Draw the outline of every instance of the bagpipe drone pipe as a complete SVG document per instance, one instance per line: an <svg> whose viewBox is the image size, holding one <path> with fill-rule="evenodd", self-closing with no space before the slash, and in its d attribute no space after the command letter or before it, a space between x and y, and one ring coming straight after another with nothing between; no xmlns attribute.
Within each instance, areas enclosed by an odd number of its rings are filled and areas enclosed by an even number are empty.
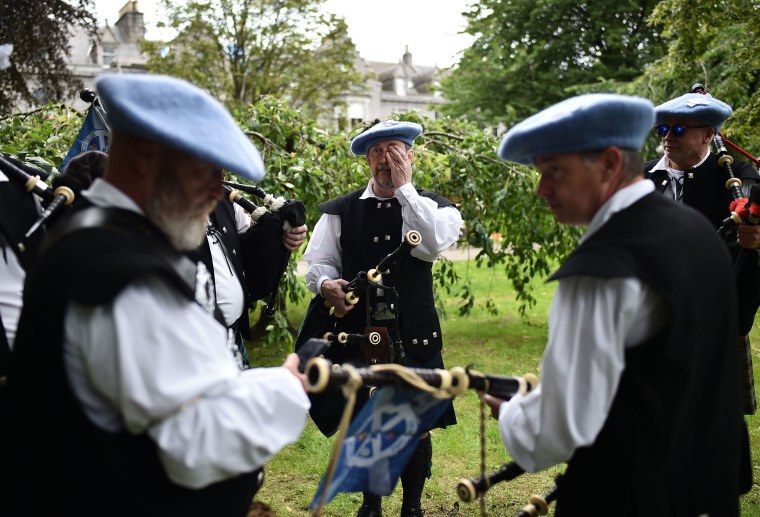
<svg viewBox="0 0 760 517"><path fill-rule="evenodd" d="M406 233L402 242L396 249L381 260L376 267L371 269L367 272L361 271L347 284L343 286L342 290L346 293L346 303L353 305L359 301L359 297L358 293L367 289L372 286L387 289L392 289L382 285L382 275L388 272L388 268L397 262L406 255L421 242L421 236L419 232L415 230L411 230ZM325 305L330 311L330 315L334 314L334 308L325 300Z"/></svg>
<svg viewBox="0 0 760 517"><path fill-rule="evenodd" d="M728 246L733 260L733 270L736 281L738 298L739 334L746 335L751 330L755 315L760 305L760 267L757 250L742 248L737 244L736 229L741 224L755 225L760 223L760 183L752 185L747 197L742 189L743 182L734 172L734 158L728 153L727 146L747 158L754 164L756 169L760 169L760 160L726 138L720 132L716 132L713 139L718 159L718 164L727 176L725 187L730 193L733 200L727 208L728 214L718 231ZM703 85L697 82L692 88L691 93L707 94Z"/></svg>
<svg viewBox="0 0 760 517"><path fill-rule="evenodd" d="M503 482L513 480L526 473L516 462L512 461L503 465L494 471L472 478L462 478L457 485L457 494L462 502L472 502L481 497L494 485ZM543 495L534 494L530 496L529 503L518 512L513 517L532 517L548 514L549 505L557 499L558 493L558 488L556 485Z"/></svg>
<svg viewBox="0 0 760 517"><path fill-rule="evenodd" d="M311 396L326 397L336 403L345 399L341 389L345 384L357 378L361 379L361 385L357 392L358 400L368 400L377 388L389 385L419 385L423 383L429 387L447 391L453 398L469 389L486 393L501 399L508 400L517 394L525 394L539 385L536 375L528 374L521 377L491 375L460 367L455 367L448 370L442 369L409 368L396 364L375 364L365 367L355 367L350 364L340 365L322 357L316 357L307 362L304 373L307 379L307 390ZM317 404L312 419L326 437L334 434L337 430L339 419L333 408L323 410L321 405ZM372 332L365 335L347 336L341 339L349 339L373 341Z"/></svg>
<svg viewBox="0 0 760 517"><path fill-rule="evenodd" d="M9 157L0 155L0 169L9 180L12 190L3 195L3 202L4 210L10 210L12 205L19 205L11 214L15 221L10 221L7 217L3 217L3 232L11 240L10 244L17 252L20 258L26 253L32 241L36 241L46 224L53 221L60 213L64 207L68 206L74 201L75 193L70 187L63 185L52 187L44 181L51 176L45 172L21 163ZM45 208L39 213L32 195L36 195L40 201L40 205ZM24 224L23 231L14 226L19 223ZM15 223L13 228L7 227L11 222ZM22 209L20 205L26 205Z"/></svg>
<svg viewBox="0 0 760 517"><path fill-rule="evenodd" d="M355 305L359 300L361 295L366 292L369 287L385 287L391 293L394 289L382 285L382 276L392 266L405 256L422 241L419 231L411 230L404 235L404 239L396 249L387 255L373 268L368 271L359 271L356 276L342 287L343 292L346 293L346 304ZM308 339L314 337L322 337L325 333L333 330L336 318L343 316L335 312L335 308L318 293L312 300L296 341L296 350Z"/></svg>
<svg viewBox="0 0 760 517"><path fill-rule="evenodd" d="M423 383L430 387L447 391L452 398L470 389L488 394L500 399L509 400L517 394L526 394L539 384L536 375L528 374L521 377L504 376L485 374L467 368L455 367L448 370L442 369L410 368L395 364L377 364L366 367L355 367L348 365L338 365L323 357L314 357L307 362L304 373L307 379L307 391L314 393L322 393L329 389L341 386L353 379L360 379L363 385L374 387L403 383L410 384L409 379L414 379L416 383Z"/></svg>
<svg viewBox="0 0 760 517"><path fill-rule="evenodd" d="M99 105L98 97L92 91L85 89L80 92L80 98L91 105L76 139L61 165L62 173L49 173L22 163L9 157L0 154L0 168L10 182L21 188L28 194L37 196L41 209L34 221L30 222L22 235L13 237L11 244L22 256L28 248L31 241L36 241L44 228L59 218L66 208L72 205L82 190L88 187L92 179L85 182L67 167L71 159L88 150L105 150L110 134L104 120L104 114ZM24 218L29 210L14 211L14 219ZM10 208L12 201L4 199L3 205ZM13 233L3 232L8 236Z"/></svg>
<svg viewBox="0 0 760 517"><path fill-rule="evenodd" d="M299 200L287 200L282 197L274 197L259 187L227 181L223 181L224 190L230 202L237 204L250 214L253 224L245 234L241 235L240 243L242 253L248 263L255 257L256 269L246 269L246 280L251 300L260 300L270 295L264 310L269 316L275 312L276 299L281 279L286 272L291 253L282 244L282 232L304 225L306 221L305 204ZM244 192L262 200L262 204L258 205L243 195ZM267 244L262 250L262 242Z"/></svg>
<svg viewBox="0 0 760 517"><path fill-rule="evenodd" d="M513 517L534 517L538 515L547 515L549 510L549 505L556 500L558 493L558 487L555 486L542 496L535 494L531 495L529 499L529 503Z"/></svg>

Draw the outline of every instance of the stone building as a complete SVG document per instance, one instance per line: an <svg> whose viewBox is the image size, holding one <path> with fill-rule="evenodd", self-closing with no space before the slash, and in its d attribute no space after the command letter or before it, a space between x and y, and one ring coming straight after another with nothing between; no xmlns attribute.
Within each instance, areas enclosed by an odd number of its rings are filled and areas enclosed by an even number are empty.
<svg viewBox="0 0 760 517"><path fill-rule="evenodd" d="M119 18L112 27L107 23L99 31L100 40L99 44L91 41L88 34L80 28L72 30L70 61L69 65L75 77L82 81L85 88L94 89L95 76L107 71L116 71L125 73L145 71L146 58L141 54L139 47L139 41L144 38L146 32L143 13L139 11L138 2L134 0L126 2L119 12ZM77 97L70 102L77 109L84 109L89 106Z"/></svg>
<svg viewBox="0 0 760 517"><path fill-rule="evenodd" d="M383 120L389 118L393 113L413 110L417 110L421 115L432 118L438 118L437 106L446 101L436 90L443 72L435 66L414 65L411 53L407 47L402 57L395 63L367 61L360 57L357 52L355 63L356 69L368 77L365 92L360 94L346 94L339 99L342 105L336 107L331 117L325 117L322 121L327 127L342 129L350 128L361 122L377 119Z"/></svg>
<svg viewBox="0 0 760 517"><path fill-rule="evenodd" d="M395 112L418 110L422 115L435 118L437 114L436 107L446 101L434 90L443 72L436 67L414 64L408 48L397 63L367 61L356 54L355 65L360 72L368 77L365 90L358 94L346 94L339 99L340 103L331 114L320 118L321 125L333 129L346 129L365 121L388 118ZM99 45L91 42L87 33L80 29L73 31L71 42L72 46L70 66L75 76L82 81L85 88L94 89L95 76L106 71L118 71L124 73L145 71L146 59L139 51L139 41L144 38L146 32L143 13L139 10L138 1L131 0L126 2L119 12L119 18L112 27L108 23L98 31L101 39ZM69 102L77 109L84 110L88 106L77 97Z"/></svg>

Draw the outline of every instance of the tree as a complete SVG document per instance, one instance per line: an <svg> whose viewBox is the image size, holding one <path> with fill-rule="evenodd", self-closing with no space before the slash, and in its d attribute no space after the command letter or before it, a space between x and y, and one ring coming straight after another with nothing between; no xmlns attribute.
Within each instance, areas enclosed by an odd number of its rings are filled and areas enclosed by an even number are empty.
<svg viewBox="0 0 760 517"><path fill-rule="evenodd" d="M561 0L514 0L507 2L496 0L482 0L464 14L469 19L466 32L476 37L472 46L465 50L459 63L442 84L444 94L451 102L442 108L447 114L462 116L487 124L503 123L509 125L573 94L590 91L611 91L617 83L631 81L640 74L646 64L652 62L664 54L665 44L658 32L646 24L647 18L657 4L656 0L623 0L616 2Z"/></svg>
<svg viewBox="0 0 760 517"><path fill-rule="evenodd" d="M575 246L579 233L578 229L558 224L543 202L535 196L536 173L530 168L503 162L496 158L497 138L466 121L447 117L436 120L421 117L415 112L398 114L398 118L423 124L424 132L415 142L414 186L437 192L458 203L465 222L464 240L482 251L476 259L477 264L505 268L518 294L522 311L534 302L530 280L545 275ZM357 126L347 133L333 134L320 129L314 119L295 109L286 101L267 96L236 115L239 124L261 151L268 173L258 185L271 195L303 200L306 206L308 227L313 228L320 214L317 205L327 199L347 193L366 185L370 174L365 161L350 152L350 140L363 129ZM50 106L46 109L0 119L0 150L18 156L36 165L40 159L57 164L68 150L81 124L81 118L69 116L68 108ZM434 270L439 294L448 293L461 299L460 312L465 315L476 302L466 278L457 277L450 263L442 259ZM286 279L281 282L281 297L294 301L307 295L303 281L295 277L295 263L292 259ZM275 342L291 339L285 316L277 310L264 341ZM491 238L495 234L504 235L503 244ZM489 300L477 300L486 305Z"/></svg>
<svg viewBox="0 0 760 517"><path fill-rule="evenodd" d="M34 106L41 99L59 102L83 86L74 78L67 66L67 59L70 54L69 31L72 26L80 26L86 29L93 39L97 38L97 23L92 0L30 0L22 2L17 0L0 0L0 44L13 43L10 68L0 71L0 114L9 114L20 100ZM32 83L41 95L29 88Z"/></svg>
<svg viewBox="0 0 760 517"><path fill-rule="evenodd" d="M661 26L663 35L669 40L667 54L650 65L626 90L631 93L638 92L656 103L660 103L688 92L694 83L702 83L708 91L733 107L734 111L722 130L732 140L756 156L760 155L760 70L757 65L760 60L760 48L757 44L760 34L760 27L757 22L757 14L760 7L758 0L715 0L708 8L696 10L692 2L681 0L664 0L657 5L650 18L650 24Z"/></svg>
<svg viewBox="0 0 760 517"><path fill-rule="evenodd" d="M339 95L363 86L363 78L354 68L355 49L347 34L347 26L341 18L321 13L323 0L216 0L182 3L164 0L169 17L168 25L179 33L168 45L160 42L145 42L143 49L149 56L147 65L149 70L185 78L212 92L230 106L242 108L268 94L289 98L293 106L315 115L331 106Z"/></svg>

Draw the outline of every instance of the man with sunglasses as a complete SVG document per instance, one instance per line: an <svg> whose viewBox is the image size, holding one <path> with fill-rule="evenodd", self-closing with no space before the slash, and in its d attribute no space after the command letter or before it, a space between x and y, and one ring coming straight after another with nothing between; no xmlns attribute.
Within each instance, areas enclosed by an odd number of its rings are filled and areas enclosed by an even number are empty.
<svg viewBox="0 0 760 517"><path fill-rule="evenodd" d="M679 202L691 206L706 216L717 230L729 214L729 205L734 200L725 185L729 177L726 169L718 164L718 158L710 149L711 142L731 113L733 108L709 94L689 93L655 107L655 133L662 141L664 157L644 164L645 176L653 181L657 190ZM757 408L749 335L760 300L760 267L758 263L760 243L760 225L744 224L725 232L725 241L734 260L734 268L737 284L742 380L743 388L742 399L744 414L753 414ZM760 182L760 176L748 163L735 160L732 166L733 174L741 180L743 194L748 197L751 186ZM743 257L739 261L740 250Z"/></svg>

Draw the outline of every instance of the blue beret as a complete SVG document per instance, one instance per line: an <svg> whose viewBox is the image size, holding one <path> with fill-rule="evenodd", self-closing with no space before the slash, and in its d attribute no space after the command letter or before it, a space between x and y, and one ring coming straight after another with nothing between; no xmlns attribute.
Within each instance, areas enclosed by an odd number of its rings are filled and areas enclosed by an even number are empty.
<svg viewBox="0 0 760 517"><path fill-rule="evenodd" d="M547 154L577 152L605 149L613 145L625 149L639 150L654 121L653 104L644 98L610 94L587 94L571 98L556 104L528 118L514 126L503 136L497 155L504 160L525 164L531 164L536 156Z"/></svg>
<svg viewBox="0 0 760 517"><path fill-rule="evenodd" d="M695 119L712 128L717 132L732 113L732 108L725 103L713 97L709 94L689 93L659 105L655 109L656 119L656 123L661 123L665 117L683 117Z"/></svg>
<svg viewBox="0 0 760 517"><path fill-rule="evenodd" d="M96 88L112 129L160 143L185 152L251 180L257 181L264 177L264 165L257 149L225 108L207 93L186 81L168 76L145 74L107 74L97 77Z"/></svg>
<svg viewBox="0 0 760 517"><path fill-rule="evenodd" d="M398 140L412 147L414 139L422 132L422 126L416 123L403 121L390 120L386 120L375 125L366 131L354 138L351 144L351 151L356 155L366 155L370 147L379 141L390 140Z"/></svg>

